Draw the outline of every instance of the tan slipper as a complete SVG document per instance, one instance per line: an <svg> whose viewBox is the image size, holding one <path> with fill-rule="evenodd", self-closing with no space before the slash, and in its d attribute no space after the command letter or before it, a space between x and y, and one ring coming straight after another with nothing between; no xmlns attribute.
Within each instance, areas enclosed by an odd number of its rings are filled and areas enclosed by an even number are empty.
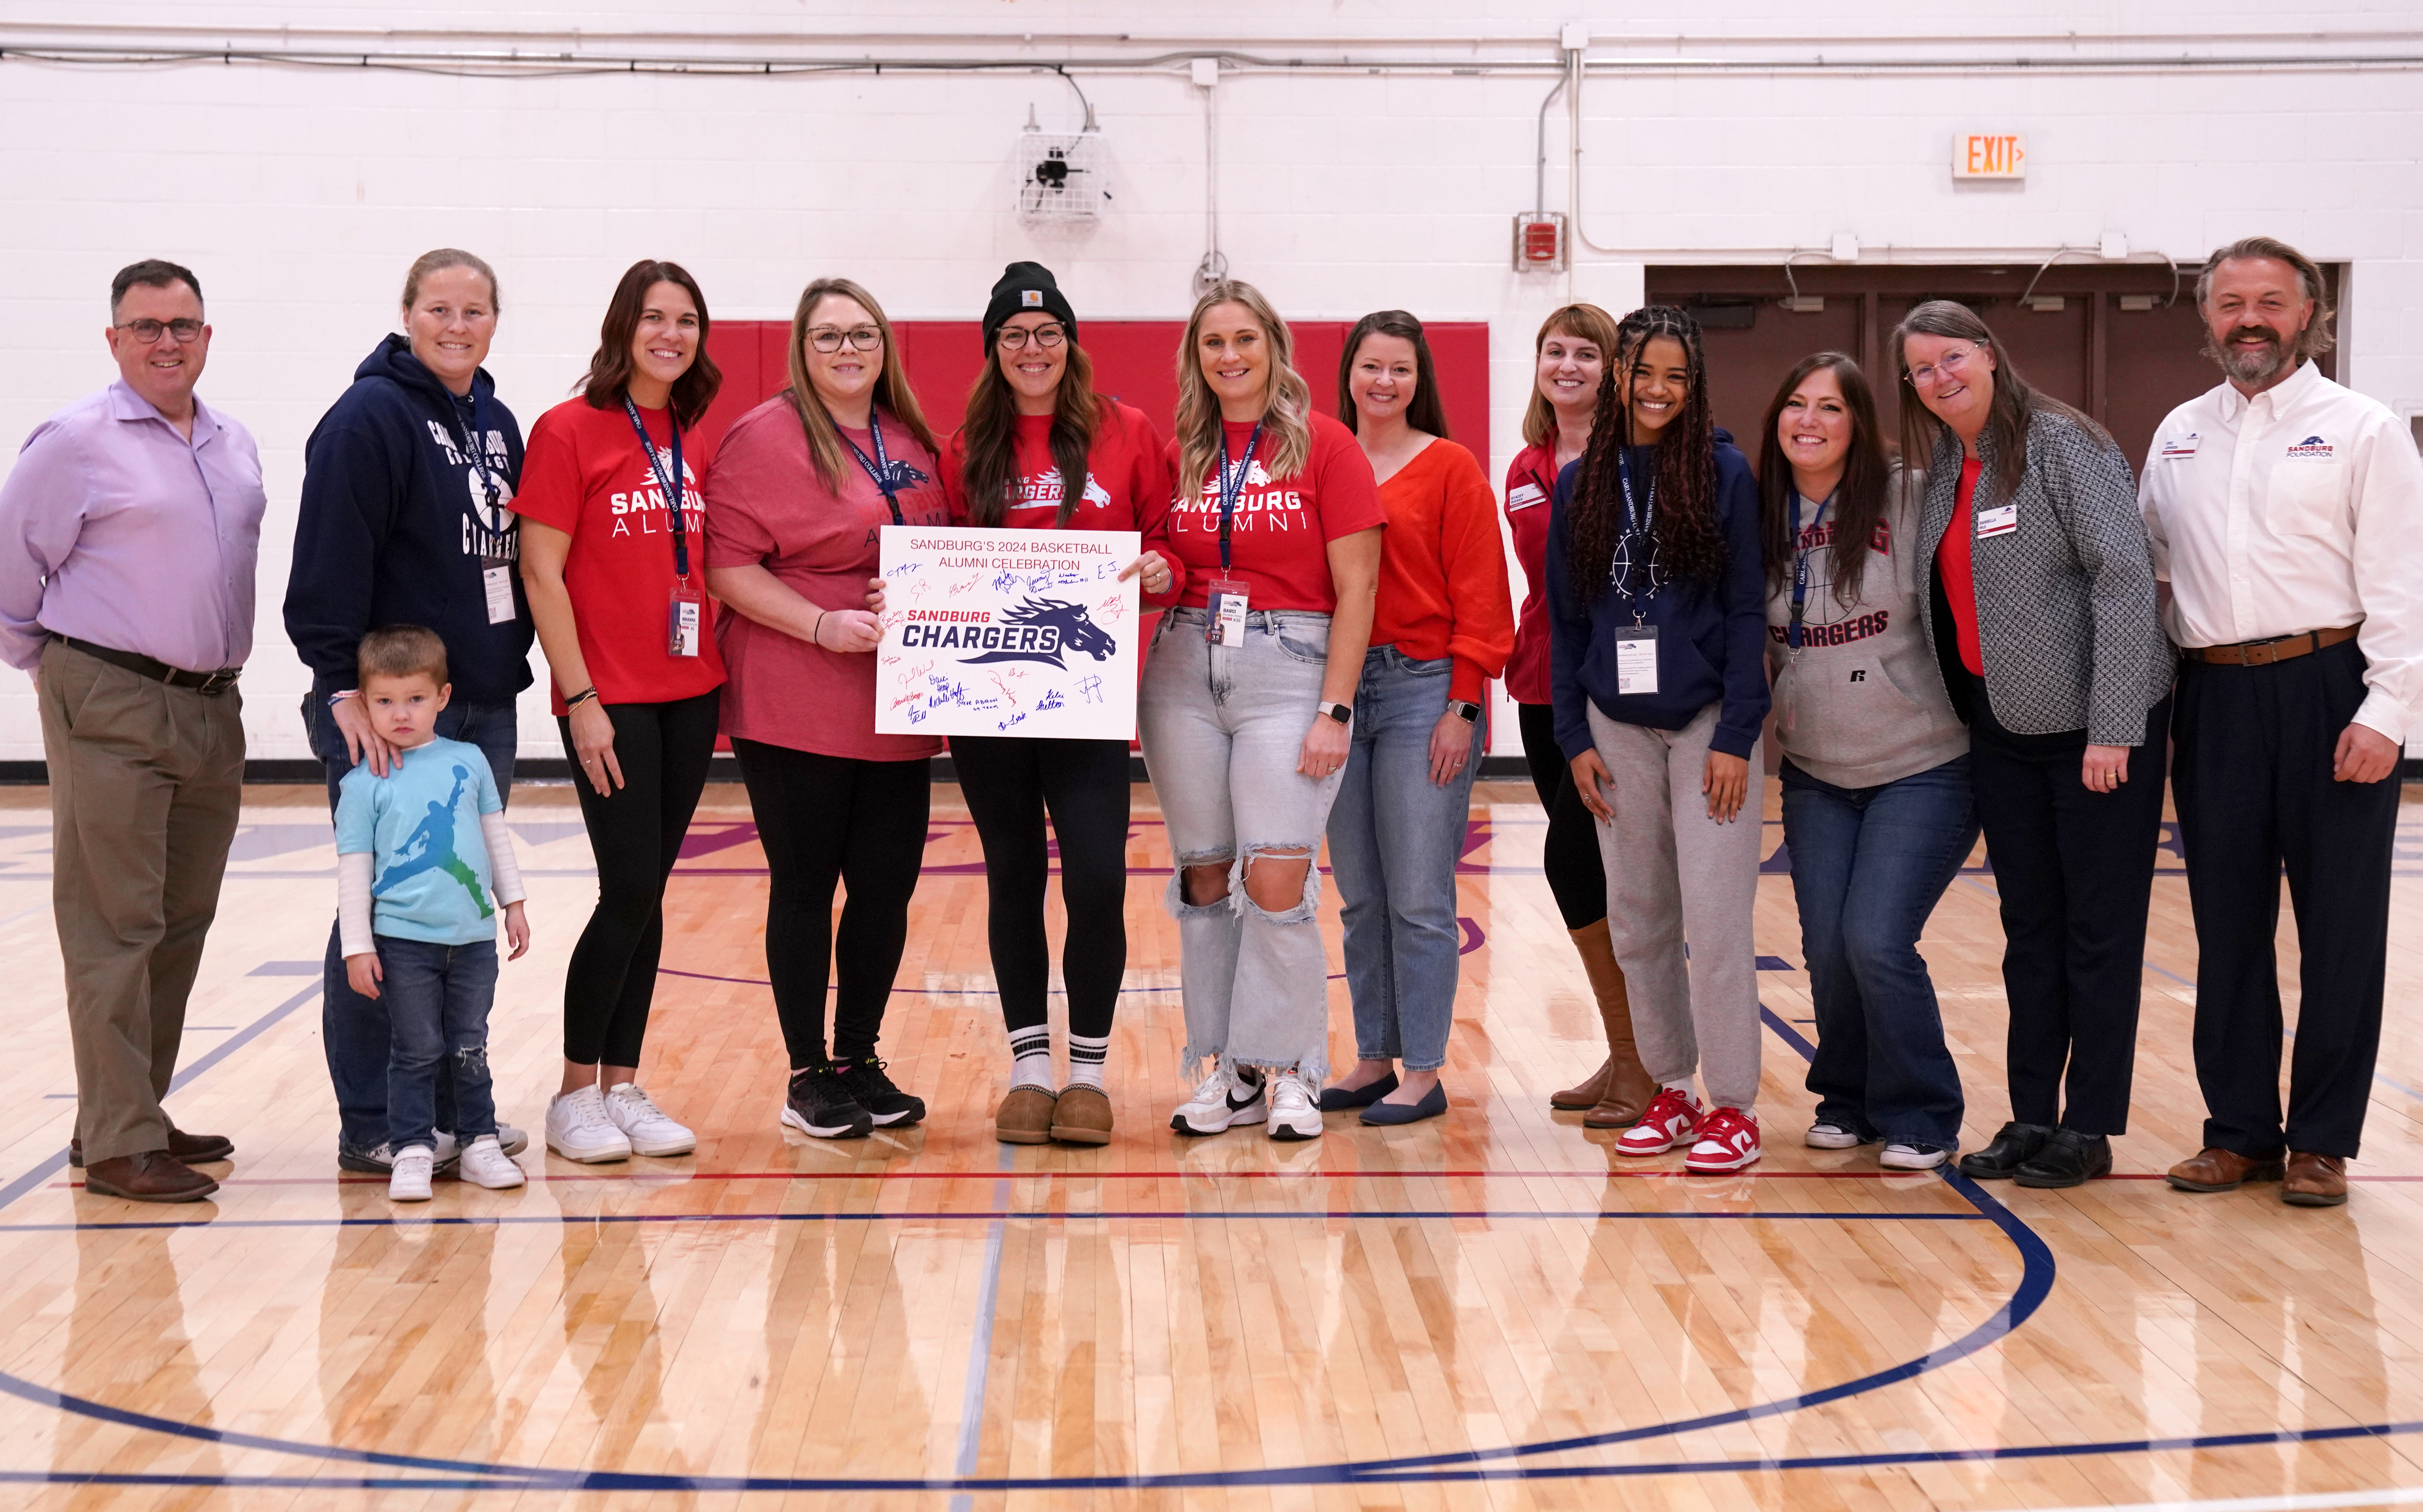
<svg viewBox="0 0 2423 1512"><path fill-rule="evenodd" d="M1111 1105L1103 1092L1088 1085L1075 1084L1062 1091L1052 1113L1050 1134L1053 1139L1067 1142L1101 1146L1110 1142L1113 1124Z"/></svg>
<svg viewBox="0 0 2423 1512"><path fill-rule="evenodd" d="M1043 1088L1029 1085L1013 1087L1003 1100L996 1114L996 1138L1003 1142L1016 1144L1044 1144L1052 1138L1056 1098L1053 1093Z"/></svg>

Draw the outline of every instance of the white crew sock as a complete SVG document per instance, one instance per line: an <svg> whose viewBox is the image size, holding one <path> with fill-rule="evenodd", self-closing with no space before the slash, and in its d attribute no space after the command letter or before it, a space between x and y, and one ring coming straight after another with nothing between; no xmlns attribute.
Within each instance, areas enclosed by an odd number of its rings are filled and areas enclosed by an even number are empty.
<svg viewBox="0 0 2423 1512"><path fill-rule="evenodd" d="M1072 1034L1068 1035L1069 1073L1069 1084L1089 1086L1099 1091L1103 1089L1103 1072L1109 1042L1108 1036L1094 1037Z"/></svg>
<svg viewBox="0 0 2423 1512"><path fill-rule="evenodd" d="M1013 1059L1011 1088L1033 1087L1049 1092L1053 1091L1050 1048L1050 1032L1048 1025L1039 1025L1012 1033L1010 1043Z"/></svg>

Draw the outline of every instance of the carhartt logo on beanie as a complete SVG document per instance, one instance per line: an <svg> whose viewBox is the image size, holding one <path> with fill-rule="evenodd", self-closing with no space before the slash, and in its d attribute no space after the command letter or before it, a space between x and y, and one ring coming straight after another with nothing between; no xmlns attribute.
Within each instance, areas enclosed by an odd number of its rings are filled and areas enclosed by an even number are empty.
<svg viewBox="0 0 2423 1512"><path fill-rule="evenodd" d="M989 352L995 344L1002 325L1013 315L1037 309L1054 317L1064 325L1070 340L1077 339L1077 320L1050 270L1037 262L1021 261L1007 264L1000 280L994 285L982 323L982 343Z"/></svg>

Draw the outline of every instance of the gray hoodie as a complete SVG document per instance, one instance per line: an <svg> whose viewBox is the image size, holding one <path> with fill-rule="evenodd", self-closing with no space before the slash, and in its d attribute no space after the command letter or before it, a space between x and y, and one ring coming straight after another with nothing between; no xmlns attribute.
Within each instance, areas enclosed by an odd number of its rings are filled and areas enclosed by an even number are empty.
<svg viewBox="0 0 2423 1512"><path fill-rule="evenodd" d="M1821 781L1849 789L1881 786L1967 754L1969 733L1950 704L1923 621L1916 537L1924 475L1897 472L1858 599L1845 606L1833 594L1829 557L1834 524L1829 507L1821 524L1804 502L1798 550L1806 553L1810 582L1805 597L1801 649L1787 649L1793 576L1767 601L1768 663L1773 681L1776 742L1796 765Z"/></svg>

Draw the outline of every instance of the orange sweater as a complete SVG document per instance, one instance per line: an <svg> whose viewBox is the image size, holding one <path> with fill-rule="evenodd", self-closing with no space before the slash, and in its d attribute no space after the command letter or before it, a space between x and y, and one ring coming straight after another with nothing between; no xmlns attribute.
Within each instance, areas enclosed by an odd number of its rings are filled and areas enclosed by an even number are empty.
<svg viewBox="0 0 2423 1512"><path fill-rule="evenodd" d="M1513 644L1514 629L1507 566L1494 493L1475 456L1460 445L1442 439L1432 443L1379 487L1387 518L1370 645L1394 645L1406 656L1425 660L1453 656L1449 698L1481 702L1486 680L1500 675Z"/></svg>

